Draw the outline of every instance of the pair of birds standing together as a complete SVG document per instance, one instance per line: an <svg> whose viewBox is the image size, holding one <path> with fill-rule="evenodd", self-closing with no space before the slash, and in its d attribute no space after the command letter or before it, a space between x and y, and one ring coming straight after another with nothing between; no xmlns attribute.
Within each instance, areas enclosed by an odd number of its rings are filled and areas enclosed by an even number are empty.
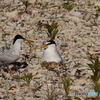
<svg viewBox="0 0 100 100"><path fill-rule="evenodd" d="M8 50L1 54L0 55L0 65L3 66L1 65L6 65L16 62L20 57L20 52L21 42L23 41L27 41L31 42L33 40L27 39L26 39L21 35L16 35L14 38L12 47ZM61 57L56 49L56 43L52 40L48 41L47 41L45 45L41 46L42 48L47 47L43 54L43 56L41 60L41 62L45 61L50 62L54 62L58 63L62 62L62 58Z"/></svg>

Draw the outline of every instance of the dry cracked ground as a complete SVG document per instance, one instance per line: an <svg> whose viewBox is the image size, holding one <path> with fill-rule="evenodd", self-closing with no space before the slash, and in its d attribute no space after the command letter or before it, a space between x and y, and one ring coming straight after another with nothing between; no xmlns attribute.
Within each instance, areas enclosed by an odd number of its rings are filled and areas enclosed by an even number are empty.
<svg viewBox="0 0 100 100"><path fill-rule="evenodd" d="M13 71L13 73L9 73L1 67L0 70L0 100L64 100L67 98L66 95L61 78L61 76L70 76L71 79L70 84L70 92L92 92L94 91L92 82L90 76L92 73L87 64L90 63L89 57L94 56L100 54L100 1L98 0L26 0L28 1L22 0L0 0L0 53L10 48L12 44L13 38L16 34L20 34L27 38L35 41L31 43L22 43L21 56L18 62L22 62L22 65L15 65L17 66L9 65L9 66ZM41 23L46 23L47 21L50 22L54 21L58 23L59 27L58 28L58 33L56 36L55 41L57 44L57 48L61 55L64 63L63 67L58 66L57 65L55 69L59 71L60 76L54 71L47 70L47 69L41 66L41 58L44 50L39 47L48 39L46 31L42 26L41 28ZM85 100L85 97L80 96L81 100ZM93 100L92 98L87 100Z"/></svg>

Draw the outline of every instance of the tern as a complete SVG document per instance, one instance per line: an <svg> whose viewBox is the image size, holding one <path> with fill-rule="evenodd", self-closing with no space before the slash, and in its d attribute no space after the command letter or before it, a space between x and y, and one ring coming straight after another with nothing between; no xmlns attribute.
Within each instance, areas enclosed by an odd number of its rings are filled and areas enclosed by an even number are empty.
<svg viewBox="0 0 100 100"><path fill-rule="evenodd" d="M46 46L45 52L44 50L43 56L41 60L41 62L47 61L45 62L51 62L62 63L62 58L57 50L55 41L51 40L50 40L46 42L46 44L41 46L41 48L45 48Z"/></svg>
<svg viewBox="0 0 100 100"><path fill-rule="evenodd" d="M30 42L33 41L29 39L25 39L22 35L16 35L13 40L13 44L11 48L3 53L1 54L0 55L0 65L6 65L16 62L20 57L20 56L21 42L24 41L28 41Z"/></svg>

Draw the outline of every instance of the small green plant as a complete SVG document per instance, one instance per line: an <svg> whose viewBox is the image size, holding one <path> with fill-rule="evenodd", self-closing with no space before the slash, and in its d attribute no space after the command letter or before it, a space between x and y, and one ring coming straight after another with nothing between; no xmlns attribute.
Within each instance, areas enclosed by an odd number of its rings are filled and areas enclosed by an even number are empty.
<svg viewBox="0 0 100 100"><path fill-rule="evenodd" d="M48 71L51 71L56 73L57 77L60 77L60 75L59 71L56 70L51 68L52 69L48 69Z"/></svg>
<svg viewBox="0 0 100 100"><path fill-rule="evenodd" d="M41 84L40 86L38 82L36 82L35 84L34 82L34 87L31 88L31 89L33 93L34 96L36 92L39 91L40 91L40 90L42 86Z"/></svg>
<svg viewBox="0 0 100 100"><path fill-rule="evenodd" d="M78 97L74 97L74 100L82 100Z"/></svg>
<svg viewBox="0 0 100 100"><path fill-rule="evenodd" d="M96 59L90 59L91 63L89 64L88 65L92 71L93 75L91 75L91 78L94 83L97 83L99 81L100 77L100 62L98 57L94 58Z"/></svg>
<svg viewBox="0 0 100 100"><path fill-rule="evenodd" d="M48 20L46 24L41 24L43 25L46 30L47 28L47 32L46 32L48 36L51 40L54 40L56 35L57 35L58 31L58 25L59 27L58 22L57 24L54 20L51 24L49 24Z"/></svg>
<svg viewBox="0 0 100 100"><path fill-rule="evenodd" d="M73 62L75 63L74 67L79 67L80 65L80 63L78 62Z"/></svg>
<svg viewBox="0 0 100 100"><path fill-rule="evenodd" d="M19 78L22 79L25 81L26 81L27 85L30 85L30 83L32 79L33 76L32 73L27 73L29 74L25 74L21 77Z"/></svg>
<svg viewBox="0 0 100 100"><path fill-rule="evenodd" d="M88 6L94 5L95 4L90 1L92 0L90 0L87 2Z"/></svg>
<svg viewBox="0 0 100 100"><path fill-rule="evenodd" d="M43 6L43 8L47 8L48 4L48 2L46 2Z"/></svg>
<svg viewBox="0 0 100 100"><path fill-rule="evenodd" d="M51 86L50 88L47 83L47 100L54 100L55 96L55 87Z"/></svg>
<svg viewBox="0 0 100 100"><path fill-rule="evenodd" d="M27 8L32 4L27 1L29 0L19 0L24 4L25 8L25 11L27 11Z"/></svg>
<svg viewBox="0 0 100 100"><path fill-rule="evenodd" d="M98 94L96 98L96 100L100 100L99 96L100 94L100 81L99 83L100 75L100 62L98 56L96 58L92 59L90 59L91 63L89 64L88 65L92 71L93 75L91 75L91 79L93 82L93 84L95 92L99 93Z"/></svg>
<svg viewBox="0 0 100 100"><path fill-rule="evenodd" d="M98 25L95 19L92 23L92 26L97 26Z"/></svg>
<svg viewBox="0 0 100 100"><path fill-rule="evenodd" d="M90 0L87 2L89 7L91 5L91 1Z"/></svg>
<svg viewBox="0 0 100 100"><path fill-rule="evenodd" d="M100 82L98 82L94 84L94 88L95 92L97 92L98 93L97 98L98 99L99 99L100 91Z"/></svg>
<svg viewBox="0 0 100 100"><path fill-rule="evenodd" d="M6 41L5 40L6 35L4 34L3 33L1 39L2 37L2 41Z"/></svg>
<svg viewBox="0 0 100 100"><path fill-rule="evenodd" d="M68 2L73 1L74 2L76 0L64 0Z"/></svg>
<svg viewBox="0 0 100 100"><path fill-rule="evenodd" d="M82 100L78 97L74 97L74 99L64 99L67 100Z"/></svg>
<svg viewBox="0 0 100 100"><path fill-rule="evenodd" d="M71 80L69 76L63 76L61 77L64 88L67 98L70 91L70 82Z"/></svg>
<svg viewBox="0 0 100 100"><path fill-rule="evenodd" d="M100 13L100 6L97 6L97 12Z"/></svg>
<svg viewBox="0 0 100 100"><path fill-rule="evenodd" d="M70 11L74 8L75 4L73 3L64 3L63 2L62 7L68 10L69 11Z"/></svg>

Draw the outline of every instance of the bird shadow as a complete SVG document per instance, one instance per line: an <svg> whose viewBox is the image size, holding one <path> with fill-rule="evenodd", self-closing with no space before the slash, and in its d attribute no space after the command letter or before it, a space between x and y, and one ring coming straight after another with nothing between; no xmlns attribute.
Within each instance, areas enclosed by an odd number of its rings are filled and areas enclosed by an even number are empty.
<svg viewBox="0 0 100 100"><path fill-rule="evenodd" d="M0 69L3 69L3 71L8 73L10 71L17 71L22 68L25 68L29 65L25 62L16 62L9 64L14 66L11 68L8 67L10 66L5 66Z"/></svg>
<svg viewBox="0 0 100 100"><path fill-rule="evenodd" d="M14 66L10 69L13 71L17 71L22 68L25 68L29 65L25 62L13 62L15 63L10 63Z"/></svg>

